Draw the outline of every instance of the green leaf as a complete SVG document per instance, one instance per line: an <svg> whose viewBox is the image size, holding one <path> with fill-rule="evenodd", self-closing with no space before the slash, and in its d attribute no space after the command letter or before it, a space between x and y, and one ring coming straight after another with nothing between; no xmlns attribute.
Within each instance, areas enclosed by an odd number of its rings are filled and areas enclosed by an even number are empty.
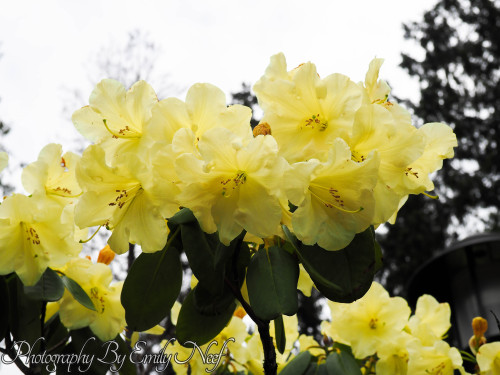
<svg viewBox="0 0 500 375"><path fill-rule="evenodd" d="M134 331L144 331L153 327L161 321L169 313L179 294L182 282L182 266L180 260L179 252L168 243L162 251L154 253L144 253L140 254L133 264L125 280L121 296L121 302L125 309L127 325Z"/></svg>
<svg viewBox="0 0 500 375"><path fill-rule="evenodd" d="M251 258L247 273L247 285L250 304L252 308L258 317L264 320L271 320L275 319L282 314L291 316L297 312L298 308L297 285L299 274L299 269L298 264L294 257L284 250L278 247L273 246L267 250L263 249L259 251Z"/></svg>
<svg viewBox="0 0 500 375"><path fill-rule="evenodd" d="M201 313L197 307L195 301L196 286L187 296L183 302L179 315L176 328L176 333L177 339L180 344L185 346L189 341L194 342L198 345L202 345L210 341L221 332L224 327L228 324L233 314L236 307L234 301L223 311L209 315Z"/></svg>
<svg viewBox="0 0 500 375"><path fill-rule="evenodd" d="M304 375L308 367L311 362L312 356L309 351L305 351L300 353L291 361L286 365L280 373L280 375Z"/></svg>
<svg viewBox="0 0 500 375"><path fill-rule="evenodd" d="M174 225L180 225L190 223L197 222L196 218L193 214L192 211L187 208L182 208L182 209L178 211L175 215L168 219L168 223Z"/></svg>
<svg viewBox="0 0 500 375"><path fill-rule="evenodd" d="M23 285L17 276L16 276L8 280L9 303L11 307L9 313L9 325L14 341L26 341L31 344L36 342L37 339L41 337L41 325L40 318L42 302L29 299L24 293ZM32 347L32 351L36 353L39 349L38 344L36 347Z"/></svg>
<svg viewBox="0 0 500 375"><path fill-rule="evenodd" d="M376 246L372 229L368 228L367 230L356 235L353 240L346 248L336 251L328 251L316 245L312 246L308 246L297 242L295 244L296 252L304 267L311 277L317 288L325 297L333 301L345 303L349 303L362 297L367 291L371 284L379 262L380 262L379 251Z"/></svg>
<svg viewBox="0 0 500 375"><path fill-rule="evenodd" d="M315 362L311 362L308 367L304 373L304 375L315 375L317 373L318 367L317 363Z"/></svg>
<svg viewBox="0 0 500 375"><path fill-rule="evenodd" d="M224 272L225 276L233 285L237 285L240 289L245 279L247 268L251 258L250 250L248 244L243 241L246 232L244 231L232 241L228 247L219 242L215 250L215 269L217 270L225 268Z"/></svg>
<svg viewBox="0 0 500 375"><path fill-rule="evenodd" d="M0 276L0 301L2 301L0 304L0 343L4 339L8 331L9 315L9 311L12 307L9 301L9 293L7 288L7 284L4 276Z"/></svg>
<svg viewBox="0 0 500 375"><path fill-rule="evenodd" d="M46 340L46 348L54 348L51 354L62 351L63 347L62 343L69 339L69 334L68 329L61 323L58 312L47 321L44 326L44 336Z"/></svg>
<svg viewBox="0 0 500 375"><path fill-rule="evenodd" d="M114 357L113 351L118 345L116 342L118 337L110 341L106 344L96 337L88 327L70 331L71 342L64 347L61 354L69 356L81 353L82 355L78 363L68 364L63 361L57 364L57 368L56 375L66 375L80 373L99 375L106 375L110 368L110 364L101 362L99 359L110 362L110 358ZM126 354L125 361L128 361L128 353L119 353ZM110 354L107 353L108 346L109 344ZM116 364L117 368L120 365Z"/></svg>
<svg viewBox="0 0 500 375"><path fill-rule="evenodd" d="M375 255L375 259L374 274L380 270L383 266L383 256L381 248L378 242L374 241Z"/></svg>
<svg viewBox="0 0 500 375"><path fill-rule="evenodd" d="M275 333L277 346L279 353L283 354L285 350L286 344L286 338L284 324L282 315L279 316L279 317L274 320Z"/></svg>
<svg viewBox="0 0 500 375"><path fill-rule="evenodd" d="M226 286L220 291L215 295L211 294L209 290L205 289L202 284L198 283L196 287L193 290L193 301L198 312L204 315L218 315L224 313L230 306L234 305L235 298L230 289Z"/></svg>
<svg viewBox="0 0 500 375"><path fill-rule="evenodd" d="M64 285L61 279L57 273L48 267L43 274L38 282L33 286L24 286L24 293L30 298L35 300L48 301L57 301L63 296L64 292Z"/></svg>
<svg viewBox="0 0 500 375"><path fill-rule="evenodd" d="M181 232L183 249L188 259L190 267L198 281L202 284L214 294L222 290L224 279L224 268L215 269L215 260L214 255L216 246L219 243L217 234L208 235L204 233L197 222L195 222L181 225Z"/></svg>
<svg viewBox="0 0 500 375"><path fill-rule="evenodd" d="M95 307L92 301L88 295L78 283L65 275L61 275L61 279L63 283L66 288L72 295L77 301L85 307L91 310L96 311Z"/></svg>
<svg viewBox="0 0 500 375"><path fill-rule="evenodd" d="M327 356L326 363L327 368L329 374L350 375L362 375L360 367L353 355L345 351L341 351L338 353L334 351Z"/></svg>
<svg viewBox="0 0 500 375"><path fill-rule="evenodd" d="M119 334L114 341L118 343L118 351L117 349L118 354L124 356L124 361L122 366L119 371L119 375L137 375L137 369L133 361L130 360L130 354L129 345ZM159 366L161 369L163 365L160 364Z"/></svg>
<svg viewBox="0 0 500 375"><path fill-rule="evenodd" d="M329 375L328 370L326 364L327 363L322 363L318 365L316 373L318 375Z"/></svg>
<svg viewBox="0 0 500 375"><path fill-rule="evenodd" d="M229 246L226 246L219 241L217 235L217 245L214 252L214 268L219 269L227 264L230 259L232 259L237 250L241 250L241 248L246 244L242 241L246 233L245 231L241 231L243 232L230 242Z"/></svg>

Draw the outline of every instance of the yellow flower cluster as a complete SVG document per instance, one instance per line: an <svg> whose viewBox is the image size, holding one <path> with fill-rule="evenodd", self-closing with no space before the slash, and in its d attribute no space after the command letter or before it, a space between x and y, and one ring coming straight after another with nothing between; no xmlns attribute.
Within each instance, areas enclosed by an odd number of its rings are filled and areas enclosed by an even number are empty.
<svg viewBox="0 0 500 375"><path fill-rule="evenodd" d="M443 339L450 328L450 306L446 303L439 303L431 295L424 295L419 298L413 316L406 300L400 297L390 297L387 291L375 281L365 296L351 304L328 302L331 313L331 320L322 322L322 332L325 338L324 343L320 344L311 336L299 335L297 316L283 316L286 339L286 347L283 354L277 353L278 373L301 352L308 351L315 357L318 364L324 363L329 352L335 351L336 342L349 346L363 373L381 375L452 375L457 371L463 374L467 374L462 365L462 358L458 349L449 345ZM245 314L241 306L235 312L228 326L214 339L216 343L204 345L197 349L183 347L173 340L161 342L166 354L177 355L178 361L171 362L177 374L187 374L189 370L193 374L202 374L214 368L213 364L206 362L200 353L222 354L219 366L228 368L233 373L239 372L257 374L263 374L262 363L264 358L260 338L254 327L243 322ZM494 342L486 344L484 340L477 353L477 374L486 375L500 375L500 342ZM172 320L175 326L181 304L177 303L172 310ZM222 351L222 344L231 338L236 340L228 341L228 345ZM270 336L275 337L273 325ZM190 360L181 364L186 359Z"/></svg>
<svg viewBox="0 0 500 375"><path fill-rule="evenodd" d="M41 151L38 160L24 168L22 181L28 195L15 194L6 198L0 206L0 275L16 272L25 285L35 285L47 267L68 270L94 300L98 315L82 317L75 323L64 317L66 309L75 317L79 314L66 294L59 303L63 323L68 327L97 326L108 316L113 322L104 337L113 337L123 326L116 297L118 287L109 287L110 276L100 264L93 266L77 258L89 226L105 227L112 232L107 244L118 254L126 252L130 243L138 244L146 254L159 251L165 246L169 232L167 222L182 206L191 209L205 233L216 233L226 246L244 230L254 239L281 236L283 223L306 245L317 244L327 250L338 250L347 246L357 234L394 218L410 194L420 194L435 188L428 175L442 167L442 160L453 156L456 139L450 127L440 123L427 124L417 129L412 125L409 113L397 104L388 101L389 86L377 78L383 60L373 59L364 82L355 83L342 74L333 74L321 79L312 63L306 63L288 72L284 56L279 54L272 57L269 67L254 88L264 113L262 123L254 133L250 127L251 109L241 105L227 106L225 94L212 84L198 83L190 88L184 101L174 98L159 100L150 85L141 80L128 90L117 81L105 79L94 88L87 106L73 113L74 126L92 143L81 156L68 152L63 154L61 145L49 144ZM7 164L6 154L0 154L0 170ZM374 347L359 349L364 354ZM100 302L101 297L116 302Z"/></svg>
<svg viewBox="0 0 500 375"><path fill-rule="evenodd" d="M323 322L322 327L323 332L335 341L351 346L353 353L356 358L368 361L372 358L376 358L375 369L377 375L384 375L453 374L455 369L465 373L462 367L462 359L458 349L451 347L442 339L450 327L450 308L448 304L438 303L432 296L424 295L418 299L415 314L410 317L411 311L406 301L400 297L390 297L387 291L379 284L374 282L365 296L351 304L328 302L331 312L331 322Z"/></svg>
<svg viewBox="0 0 500 375"><path fill-rule="evenodd" d="M72 118L76 128L93 143L80 156L70 153L63 154L60 145L51 144L43 149L37 161L26 167L23 173L23 185L31 197L19 196L8 197L0 209L0 248L2 252L1 274L16 271L27 285L34 285L47 266L59 267L79 252L83 229L93 226L104 226L113 232L108 242L115 253L127 252L129 242L139 244L146 253L162 250L167 240L168 228L165 221L183 207L191 208L205 233L218 232L221 242L227 244L244 230L255 237L264 238L281 234L281 224L286 224L303 243L311 245L316 243L328 250L338 250L348 245L356 233L394 218L398 210L410 194L418 194L434 188L428 175L442 166L442 159L452 157L456 139L450 128L443 124L427 124L418 129L412 126L408 112L398 105L387 100L390 88L377 77L382 60L376 58L371 64L364 83L356 84L343 75L333 74L321 80L313 64L307 63L287 72L284 55L272 56L270 66L254 88L264 112L265 132L254 137L250 125L251 109L240 105L227 106L224 92L210 84L195 84L189 89L185 101L170 97L159 102L153 89L144 81L137 82L127 91L119 82L107 79L100 82L90 96L89 105L75 112ZM297 207L291 212L289 202Z"/></svg>
<svg viewBox="0 0 500 375"><path fill-rule="evenodd" d="M418 129L411 124L410 115L402 107L388 101L389 87L377 78L382 60L376 58L371 64L364 83L357 84L337 73L320 80L313 64L307 63L287 72L284 55L272 56L270 66L254 88L264 112L263 122L253 135L249 124L251 109L240 105L227 106L224 92L209 84L196 84L190 88L184 102L173 97L158 101L152 88L143 81L137 83L128 91L116 81L105 80L97 85L89 100L90 105L74 113L73 120L78 130L96 144L85 150L77 170L77 178L83 192L75 211L76 224L81 228L96 225L105 226L113 231L109 244L118 254L126 251L128 242L137 243L147 252L158 251L164 246L168 232L163 218L170 218L181 206L191 209L205 233L217 232L222 243L227 244L244 230L254 237L264 238L281 234L281 224L286 224L302 242L309 245L318 244L329 251L346 247L356 234L392 219L409 196L434 189L429 174L440 168L443 159L452 157L456 139L451 129L442 123L427 124ZM292 214L289 203L297 207Z"/></svg>
<svg viewBox="0 0 500 375"><path fill-rule="evenodd" d="M178 357L170 362L178 375L190 373L194 375L206 374L208 370L212 370L218 366L227 368L232 373L242 372L257 375L264 375L262 364L264 357L261 339L255 325L249 324L250 320L245 320L246 313L240 306L235 312L228 325L210 342L197 348L184 347L174 340L165 340L161 342L160 346L165 349L165 354L171 354ZM295 356L298 347L302 352L312 347L319 347L319 343L311 336L299 335L297 315L292 316L283 316L286 340L286 346L283 354L277 353L278 372L282 370ZM177 301L172 310L172 319L174 326L177 321L177 316L181 306ZM208 354L220 355L220 361L215 365L205 360ZM271 336L275 338L274 325L271 325ZM314 352L318 353L318 349L310 349ZM319 349L319 352L324 353L324 349Z"/></svg>

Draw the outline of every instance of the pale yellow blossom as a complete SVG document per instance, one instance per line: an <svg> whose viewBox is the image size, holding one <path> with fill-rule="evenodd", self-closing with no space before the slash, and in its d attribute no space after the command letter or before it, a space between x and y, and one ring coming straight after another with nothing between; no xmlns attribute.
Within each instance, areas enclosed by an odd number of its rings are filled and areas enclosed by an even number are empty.
<svg viewBox="0 0 500 375"><path fill-rule="evenodd" d="M9 158L7 153L5 152L0 152L0 172L6 168L8 164Z"/></svg>
<svg viewBox="0 0 500 375"><path fill-rule="evenodd" d="M410 309L406 301L400 297L390 297L388 293L380 284L373 282L371 287L362 298L350 304L334 303L328 303L331 310L331 323L326 328L326 333L336 340L351 346L355 357L361 359L374 354L400 334L407 323L410 313Z"/></svg>
<svg viewBox="0 0 500 375"><path fill-rule="evenodd" d="M122 332L126 325L125 316L125 311L120 301L121 290L123 286L123 282L111 284L112 278L111 269L106 265L102 263L93 264L91 261L85 258L75 258L66 264L61 270L66 276L77 282L88 295L94 304L96 311L86 308L77 301L68 290L65 290L63 297L58 301L59 307L59 316L64 326L71 330L82 328L88 326L97 337L103 341L113 340L118 334Z"/></svg>
<svg viewBox="0 0 500 375"><path fill-rule="evenodd" d="M322 79L317 74L315 65L309 62L300 65L288 73L284 54L278 54L271 57L271 61L264 75L253 87L264 113L263 121L269 124L273 135L279 144L281 154L291 163L314 158L322 159L326 158L329 149L335 138L340 137L346 138L351 131L355 112L362 103L362 89L347 77L340 74L332 74Z"/></svg>
<svg viewBox="0 0 500 375"><path fill-rule="evenodd" d="M409 320L408 325L413 336L419 338L424 346L432 346L435 341L441 340L451 326L450 320L451 312L450 307L448 303L440 303L433 297L429 295L424 295L418 298L415 314Z"/></svg>
<svg viewBox="0 0 500 375"><path fill-rule="evenodd" d="M462 363L462 358L458 350L444 341L436 341L433 346L423 346L420 342L413 341L408 345L409 357L407 375L419 375L423 374L436 375L453 375L455 368L463 372Z"/></svg>
<svg viewBox="0 0 500 375"><path fill-rule="evenodd" d="M161 213L155 196L144 181L148 182L148 170L139 157L130 153L123 155L123 160L118 166L110 167L105 163L104 152L101 147L95 145L89 147L84 153L77 169L77 178L84 192L75 209L75 223L81 228L95 226L105 226L113 231L108 243L114 251L120 254L127 251L129 242L139 244L144 252L155 252L161 250L167 241L168 229L164 218Z"/></svg>
<svg viewBox="0 0 500 375"><path fill-rule="evenodd" d="M74 224L69 221L61 221L62 209L48 201L34 197L29 197L19 194L15 194L6 198L0 206L0 274L4 275L15 271L25 285L34 285L48 267L59 267L63 265L70 259L76 256L81 250L81 245L74 238Z"/></svg>
<svg viewBox="0 0 500 375"><path fill-rule="evenodd" d="M359 163L353 160L349 147L342 139L337 138L330 149L328 159L324 162L314 159L308 161L293 164L291 170L286 172L284 183L289 200L298 207L292 215L293 231L302 242L308 245L317 244L327 250L336 250L344 248L351 242L355 235L367 229L372 223L375 205L373 190L377 182L378 166L379 162L377 154L368 154L365 160Z"/></svg>
<svg viewBox="0 0 500 375"><path fill-rule="evenodd" d="M500 342L493 342L482 345L479 349L477 355L477 360L480 370L480 375L500 375Z"/></svg>
<svg viewBox="0 0 500 375"><path fill-rule="evenodd" d="M287 163L279 157L276 143L272 136L260 136L243 140L229 130L222 128L212 128L203 135L198 144L201 160L193 154L183 154L176 159L176 171L182 182L179 198L180 205L191 209L205 232L210 233L218 231L221 242L227 245L244 229L248 232L262 238L272 236L279 224L282 214L281 207L279 202L281 177Z"/></svg>
<svg viewBox="0 0 500 375"><path fill-rule="evenodd" d="M79 132L91 141L102 146L106 151L106 161L112 165L117 156L125 152L137 152L146 124L150 119L153 105L159 101L152 87L144 81L138 81L127 91L120 82L110 79L104 79L96 85L90 96L89 105L78 110L72 116L73 123Z"/></svg>

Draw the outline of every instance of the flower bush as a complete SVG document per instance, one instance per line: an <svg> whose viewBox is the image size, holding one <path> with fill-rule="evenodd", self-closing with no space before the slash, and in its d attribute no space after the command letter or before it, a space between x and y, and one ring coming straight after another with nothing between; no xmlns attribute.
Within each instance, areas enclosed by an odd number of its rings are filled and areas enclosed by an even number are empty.
<svg viewBox="0 0 500 375"><path fill-rule="evenodd" d="M288 71L284 54L276 54L254 88L265 116L253 130L250 126L251 109L240 105L227 106L224 93L212 84L200 83L191 86L184 101L172 97L159 101L152 87L142 80L127 89L117 81L105 79L94 88L87 106L73 113L73 124L92 144L80 155L62 152L62 146L50 143L41 151L38 159L23 170L22 183L28 195L16 194L5 198L0 207L0 291L5 304L1 313L9 317L0 330L7 346L3 351L12 356L15 342L44 337L42 348L71 353L89 333L102 340L121 340L121 350L130 350L120 336L126 326L129 333L150 330L168 316L180 294L183 272L180 256L183 252L198 283L183 300L176 326L177 347L191 341L201 346L222 335L245 336L233 315L239 305L255 323L260 338L247 337L244 353L234 370L250 369L255 374L262 361L264 374L274 374L292 347L285 333L298 308L297 287L312 283L332 304L332 322L324 328L339 345L334 348L340 362L375 356L378 367L388 369L407 363L410 374L447 357L443 369L460 368L459 356L440 339L444 327L425 311L440 308L428 300L408 322L409 310L404 300L389 298L377 283L370 290L375 272L381 267L381 254L373 228L394 220L411 193L429 195L434 188L430 175L442 167L443 160L453 156L456 138L450 127L439 122L413 127L408 111L389 99L390 87L378 78L382 59L372 60L364 82L356 83L340 73L321 78L311 62ZM108 246L118 255L127 252L131 243L142 247L123 284L111 284L108 256L103 254L97 265L78 257L91 227L110 231ZM228 346L233 354L242 342ZM349 344L355 357L341 348ZM309 367L311 356L301 359ZM0 168L8 159L1 154ZM305 346L313 339L301 338Z"/></svg>

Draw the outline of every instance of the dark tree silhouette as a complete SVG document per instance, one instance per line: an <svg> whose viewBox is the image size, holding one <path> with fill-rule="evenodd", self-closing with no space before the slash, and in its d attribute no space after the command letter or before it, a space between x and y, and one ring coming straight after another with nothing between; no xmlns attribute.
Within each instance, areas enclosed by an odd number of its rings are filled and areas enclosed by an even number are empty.
<svg viewBox="0 0 500 375"><path fill-rule="evenodd" d="M469 232L493 230L499 226L498 208L500 204L500 157L499 153L500 127L500 1L484 0L440 0L435 7L424 14L422 21L404 25L405 37L419 45L409 53L403 54L401 66L412 76L419 80L421 95L419 102L409 104L419 122L443 122L452 126L457 136L458 142L454 160L444 163L443 169L435 176L436 192L440 198L437 202L423 196L411 196L399 215L396 224L389 227L387 235L380 238L385 254L386 273L385 282L393 291L401 292L405 282L415 267L458 236L466 227Z"/></svg>
<svg viewBox="0 0 500 375"><path fill-rule="evenodd" d="M242 86L240 91L231 93L231 104L239 104L244 105L252 109L251 125L253 129L259 122L259 114L260 110L258 106L258 102L257 98L253 93L251 89L251 85L247 83L243 82Z"/></svg>

